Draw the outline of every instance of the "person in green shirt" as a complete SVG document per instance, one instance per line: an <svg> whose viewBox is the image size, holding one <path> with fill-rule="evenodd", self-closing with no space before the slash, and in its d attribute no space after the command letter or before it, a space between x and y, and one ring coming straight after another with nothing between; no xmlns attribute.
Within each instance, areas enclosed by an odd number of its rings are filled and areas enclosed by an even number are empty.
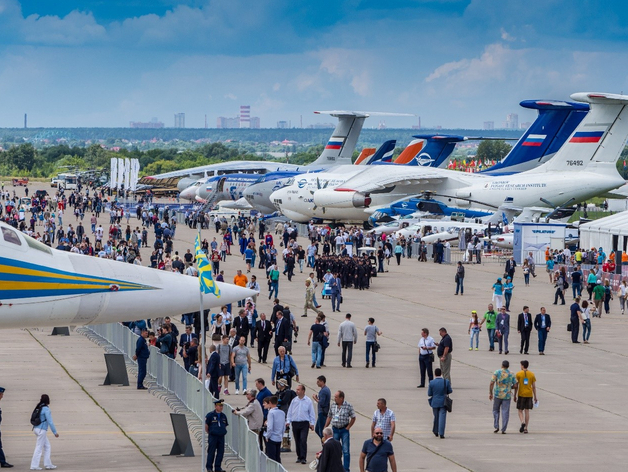
<svg viewBox="0 0 628 472"><path fill-rule="evenodd" d="M602 309L602 304L604 300L605 293L605 289L602 283L601 279L597 279L596 285L593 290L593 295L595 307L599 317L601 317Z"/></svg>
<svg viewBox="0 0 628 472"><path fill-rule="evenodd" d="M493 304L488 304L488 310L485 314L480 324L481 327L486 321L486 326L488 334L490 349L489 347L489 351L494 351L494 343L497 313L494 311Z"/></svg>

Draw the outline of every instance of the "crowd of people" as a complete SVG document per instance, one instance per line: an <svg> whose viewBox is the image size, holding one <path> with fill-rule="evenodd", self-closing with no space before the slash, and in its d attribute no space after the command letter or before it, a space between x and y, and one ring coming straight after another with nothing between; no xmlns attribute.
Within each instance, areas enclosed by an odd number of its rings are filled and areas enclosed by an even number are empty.
<svg viewBox="0 0 628 472"><path fill-rule="evenodd" d="M135 356L138 363L138 389L145 389L146 362L150 354L147 345L155 345L163 355L179 360L189 372L202 379L216 400L215 410L206 417L206 427L210 438L207 470L220 471L224 432L230 421L222 411L224 396L244 394L248 405L233 413L245 417L269 457L280 462L294 442L297 462L307 463L307 436L313 430L321 439L323 446L317 455L320 470L350 470L350 430L355 422L355 411L340 389L332 395L324 375L317 376L318 392L308 392L300 380L299 366L292 355L302 330L301 344L307 343L312 369L325 369L326 351L335 339L342 368L353 369L353 349L363 336L365 368L376 368L380 331L372 317L363 316L364 331L359 332L350 313L333 334L321 305L323 297L330 296L332 312L340 311L344 289L367 289L393 256L412 257L412 240L384 238L381 242L359 228L337 229L309 225L306 244L299 244L297 229L289 224L282 225L283 231L273 236L263 221L241 215L228 218L189 213L185 223L215 230L217 235L206 238L201 245L213 261L216 279L259 290L260 285L254 272L266 279L272 307L263 310L257 297L221 307L220 311L182 314L182 332L170 318L129 321L128 326L140 335ZM141 248L153 248L148 264L155 269L175 271L188 276L197 276L194 256L189 250L181 255L175 246L176 220L168 208L138 208L134 216L140 223L121 229L125 218L128 224L131 214L115 204L106 201L104 194L74 192L67 198L62 194L36 202L34 229L54 224L54 235L61 249L142 265ZM612 297L618 295L623 315L627 288L625 280L615 292L608 281L601 278L612 258L600 250L548 253L547 265L550 280L556 287L556 302L563 301L570 284L575 298L570 310L572 341L578 342L580 325L585 344L591 335L591 318L609 313ZM426 388L434 415L433 434L444 439L449 394L453 393L451 370L454 341L443 326L437 343L423 327L418 345L418 388ZM482 316L472 310L468 331L471 350L479 350L481 329L487 329L488 349L508 356L515 277L518 266L509 258L503 274L492 286L492 302ZM501 369L494 372L490 387L496 431L506 432L511 396L517 403L523 433L527 433L530 412L537 400L534 374L528 370L528 361L522 361L520 373L510 374L508 361L503 360ZM387 408L385 398L379 398L373 418L370 437L364 443L359 460L361 470L384 471L387 463L396 470L392 445L395 428L394 412ZM532 330L537 331L539 355L544 355L552 321L544 306L534 316L526 305L517 316L516 330L520 337L520 354L528 354ZM304 308L301 317L308 318L308 311L315 311L314 322L306 323L278 296L281 275L290 283L297 270L308 275L303 290ZM97 210L110 212L110 229L106 232L96 219L86 230L82 222L84 215ZM248 378L254 362L265 365L272 345L270 378L256 377L254 390ZM537 275L534 258L524 260L521 270L525 286ZM232 280L219 265L233 255L242 262ZM456 265L456 294L464 295L464 265ZM354 254L356 247L375 245L374 257ZM207 341L207 365L200 365L200 338ZM64 228L63 220L67 211L76 219ZM583 272L581 265L588 263L595 257L594 267ZM38 237L24 221L23 231ZM205 317L206 333L201 333L201 317ZM582 300L583 289L589 290L589 300ZM10 219L15 219L15 208L11 208ZM421 259L421 251L413 256Z"/></svg>

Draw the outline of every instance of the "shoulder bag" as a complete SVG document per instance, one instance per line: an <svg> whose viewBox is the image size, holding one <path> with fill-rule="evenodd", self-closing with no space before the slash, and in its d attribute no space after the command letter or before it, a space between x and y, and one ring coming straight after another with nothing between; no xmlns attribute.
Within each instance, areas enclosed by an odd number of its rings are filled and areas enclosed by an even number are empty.
<svg viewBox="0 0 628 472"><path fill-rule="evenodd" d="M453 401L446 392L447 392L446 384L447 380L443 378L444 382L445 393L444 406L447 412L452 412L453 405Z"/></svg>

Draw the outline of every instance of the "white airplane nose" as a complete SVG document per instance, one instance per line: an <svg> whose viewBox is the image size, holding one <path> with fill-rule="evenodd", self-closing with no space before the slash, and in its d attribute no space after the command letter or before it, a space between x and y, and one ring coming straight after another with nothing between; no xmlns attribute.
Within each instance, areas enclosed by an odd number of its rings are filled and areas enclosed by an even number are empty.
<svg viewBox="0 0 628 472"><path fill-rule="evenodd" d="M196 188L190 187L189 187L179 193L180 198L186 200L190 201L194 201L194 200L196 196Z"/></svg>

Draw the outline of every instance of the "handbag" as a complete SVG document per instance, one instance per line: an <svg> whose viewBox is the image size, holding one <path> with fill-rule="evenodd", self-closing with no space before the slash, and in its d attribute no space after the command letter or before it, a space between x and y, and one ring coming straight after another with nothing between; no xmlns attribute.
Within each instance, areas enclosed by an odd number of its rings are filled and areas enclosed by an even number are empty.
<svg viewBox="0 0 628 472"><path fill-rule="evenodd" d="M379 343L377 342L375 342L373 346L374 353L375 352L379 352L379 351L381 347Z"/></svg>
<svg viewBox="0 0 628 472"><path fill-rule="evenodd" d="M449 397L450 396L446 393L444 401L444 406L447 412L452 412L453 404L453 400ZM446 391L446 379L443 378L445 386L445 393Z"/></svg>
<svg viewBox="0 0 628 472"><path fill-rule="evenodd" d="M572 326L571 322L567 324L567 331L570 332L572 331Z"/></svg>
<svg viewBox="0 0 628 472"><path fill-rule="evenodd" d="M430 352L429 357L429 361L432 363L436 362L435 361L435 357L433 352Z"/></svg>

